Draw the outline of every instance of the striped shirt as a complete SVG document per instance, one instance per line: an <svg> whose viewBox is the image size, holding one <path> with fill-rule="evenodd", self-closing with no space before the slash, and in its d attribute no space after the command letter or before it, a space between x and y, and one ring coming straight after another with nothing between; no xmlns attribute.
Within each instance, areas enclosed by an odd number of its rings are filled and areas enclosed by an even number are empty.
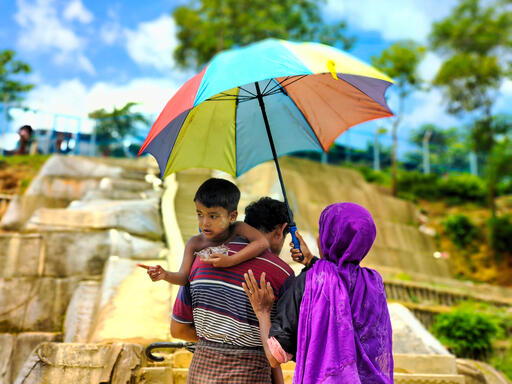
<svg viewBox="0 0 512 384"><path fill-rule="evenodd" d="M176 322L194 324L198 337L210 341L246 347L261 347L261 342L259 334L258 321L253 311L250 303L242 287L244 281L244 273L251 269L258 281L262 272L266 272L266 280L270 283L278 297L282 291L285 283L293 274L292 269L283 261L268 250L257 257L235 266L227 268L215 268L203 262L197 256L192 266L188 284L180 289L173 308L172 317ZM230 254L237 252L248 244L238 239L228 244Z"/></svg>

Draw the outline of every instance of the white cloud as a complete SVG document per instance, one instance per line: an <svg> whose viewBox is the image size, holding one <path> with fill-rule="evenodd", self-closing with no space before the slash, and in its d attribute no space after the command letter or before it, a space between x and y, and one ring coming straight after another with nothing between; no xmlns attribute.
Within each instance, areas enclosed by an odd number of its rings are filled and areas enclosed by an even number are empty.
<svg viewBox="0 0 512 384"><path fill-rule="evenodd" d="M125 30L126 40L126 48L131 58L138 64L150 66L162 71L167 72L174 66L174 62L172 58L172 53L177 44L176 33L176 27L173 19L169 16L162 16L152 21L140 23L135 30Z"/></svg>
<svg viewBox="0 0 512 384"><path fill-rule="evenodd" d="M120 21L119 12L119 4L115 4L117 5L110 6L107 11L107 18L105 22L101 26L99 35L101 39L104 43L108 45L112 45L123 40L125 32L121 25Z"/></svg>
<svg viewBox="0 0 512 384"><path fill-rule="evenodd" d="M428 82L432 81L437 73L443 62L443 60L436 54L430 51L428 51L425 57L422 61L418 67L418 71L420 76L423 80Z"/></svg>
<svg viewBox="0 0 512 384"><path fill-rule="evenodd" d="M75 34L71 28L65 26L58 17L56 9L54 5L54 0L40 0L30 3L25 0L18 0L18 11L15 16L15 19L21 28L18 44L23 48L30 51L44 50L50 48L56 48L62 51L71 51L80 48L83 44L82 40Z"/></svg>
<svg viewBox="0 0 512 384"><path fill-rule="evenodd" d="M78 21L85 24L90 23L93 19L93 14L88 10L84 6L81 0L72 0L67 6L63 14L65 19L69 21L77 20Z"/></svg>
<svg viewBox="0 0 512 384"><path fill-rule="evenodd" d="M70 25L65 22L63 18L59 15L55 0L37 0L33 1L23 0L17 0L18 10L15 16L16 21L20 27L20 31L18 39L18 44L21 49L30 52L36 52L51 53L55 63L62 65L75 65L79 68L90 74L95 72L92 63L86 58L85 53L86 41L76 33ZM77 5L72 6L78 1L73 1L63 13L67 13L71 19L81 18L82 23L87 18L88 13L83 13L80 15L76 13ZM82 6L82 11L87 11ZM88 16L92 19L92 14ZM67 12L71 7L71 11Z"/></svg>
<svg viewBox="0 0 512 384"><path fill-rule="evenodd" d="M48 112L69 115L84 118L92 111L101 108L110 109L115 106L120 107L129 101L140 103L137 107L139 111L151 114L158 114L178 88L178 84L169 78L137 78L125 84L98 82L90 86L86 86L78 79L65 80L55 86L45 85L38 86L29 95L25 103L32 108Z"/></svg>
<svg viewBox="0 0 512 384"><path fill-rule="evenodd" d="M412 39L421 42L425 42L430 30L432 22L446 16L456 2L455 0L438 1L434 0L361 0L357 1L345 0L328 0L325 12L328 17L347 20L349 25L361 29L371 30L380 32L383 38L387 40Z"/></svg>
<svg viewBox="0 0 512 384"><path fill-rule="evenodd" d="M411 108L404 116L402 126L415 128L423 124L430 123L443 127L448 127L458 125L459 120L446 112L446 104L444 101L441 91L437 89L431 89L430 91L424 92L417 92L406 102Z"/></svg>
<svg viewBox="0 0 512 384"><path fill-rule="evenodd" d="M110 21L102 25L100 32L100 37L103 42L108 45L112 45L121 40L124 32L123 29L119 23L114 21Z"/></svg>

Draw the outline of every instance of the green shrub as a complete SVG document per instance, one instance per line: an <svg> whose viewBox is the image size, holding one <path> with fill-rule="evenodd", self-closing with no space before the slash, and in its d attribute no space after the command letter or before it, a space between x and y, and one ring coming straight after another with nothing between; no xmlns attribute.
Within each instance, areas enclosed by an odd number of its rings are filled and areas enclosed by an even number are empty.
<svg viewBox="0 0 512 384"><path fill-rule="evenodd" d="M448 237L457 247L462 249L467 247L476 239L480 237L480 233L478 227L474 224L471 221L468 217L462 214L455 214L447 217L443 222L444 231Z"/></svg>
<svg viewBox="0 0 512 384"><path fill-rule="evenodd" d="M503 216L492 218L488 221L489 229L489 236L490 244L493 250L498 254L508 254L512 253L512 215L503 215Z"/></svg>
<svg viewBox="0 0 512 384"><path fill-rule="evenodd" d="M438 315L435 320L432 331L447 348L458 357L464 357L474 359L486 359L492 351L492 340L497 332L497 328L492 318L485 314L458 309L451 312Z"/></svg>
<svg viewBox="0 0 512 384"><path fill-rule="evenodd" d="M508 177L498 183L498 194L499 196L506 195L512 195L512 178L510 177Z"/></svg>
<svg viewBox="0 0 512 384"><path fill-rule="evenodd" d="M403 196L407 196L411 200L412 195L429 200L433 200L439 197L437 184L438 176L434 174L424 174L416 171L406 172L408 171L403 171L398 174L397 185L398 190Z"/></svg>
<svg viewBox="0 0 512 384"><path fill-rule="evenodd" d="M508 379L512 380L512 349L507 350L509 351L505 351L505 353L501 355L497 356L493 356L493 357L490 362L497 369L503 373L508 377Z"/></svg>
<svg viewBox="0 0 512 384"><path fill-rule="evenodd" d="M480 204L485 203L486 199L486 190L484 181L479 177L469 174L450 174L440 179L438 182L439 193L441 197L453 203L458 204L468 202Z"/></svg>
<svg viewBox="0 0 512 384"><path fill-rule="evenodd" d="M374 182L380 184L388 184L389 182L389 175L388 175L381 171L376 171L370 167L366 167L362 166L364 167L358 167L359 171L360 171L367 182Z"/></svg>

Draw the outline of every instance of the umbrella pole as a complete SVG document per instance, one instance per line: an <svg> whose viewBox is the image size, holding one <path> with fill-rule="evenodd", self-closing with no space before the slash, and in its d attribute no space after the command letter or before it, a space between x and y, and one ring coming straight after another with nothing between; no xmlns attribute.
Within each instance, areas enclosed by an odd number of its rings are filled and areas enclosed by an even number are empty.
<svg viewBox="0 0 512 384"><path fill-rule="evenodd" d="M300 249L300 243L297 238L295 234L297 229L287 197L283 179L274 142L272 136L268 119L262 93L261 92L258 82L255 82L255 85L257 97L262 114L266 130L267 135L276 167L280 184L284 199L286 205L288 210L289 224L290 232L295 249Z"/></svg>

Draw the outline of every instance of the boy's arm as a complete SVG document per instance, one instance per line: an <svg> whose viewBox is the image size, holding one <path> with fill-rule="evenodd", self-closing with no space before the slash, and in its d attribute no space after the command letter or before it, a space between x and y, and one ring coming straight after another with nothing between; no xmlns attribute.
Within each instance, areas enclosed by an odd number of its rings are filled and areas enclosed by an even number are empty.
<svg viewBox="0 0 512 384"><path fill-rule="evenodd" d="M179 285L183 285L187 284L192 265L195 257L194 253L197 249L199 240L197 236L193 236L186 244L183 258L182 263L178 272L165 271L165 275L163 279L172 284Z"/></svg>
<svg viewBox="0 0 512 384"><path fill-rule="evenodd" d="M249 244L241 250L230 256L218 254L214 254L210 259L205 261L216 267L230 267L251 259L259 255L269 248L268 240L264 237L262 233L251 226L243 222L236 222L234 225L234 233L239 236L246 238L249 242Z"/></svg>

